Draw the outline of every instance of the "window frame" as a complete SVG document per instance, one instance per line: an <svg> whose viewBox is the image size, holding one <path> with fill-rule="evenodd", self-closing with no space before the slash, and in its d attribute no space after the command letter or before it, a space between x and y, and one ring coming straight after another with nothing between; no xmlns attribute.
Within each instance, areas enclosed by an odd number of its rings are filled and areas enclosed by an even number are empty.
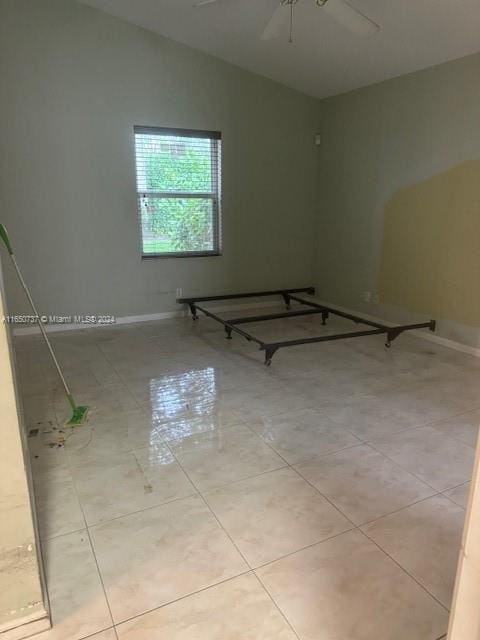
<svg viewBox="0 0 480 640"><path fill-rule="evenodd" d="M222 227L221 220L222 198L222 134L218 131L201 130L165 127L144 126L134 125L135 174L136 178L137 212L139 223L141 259L167 258L213 257L222 255ZM211 174L212 192L176 191L139 191L136 143L136 134L209 139L211 143ZM201 251L184 251L149 253L144 253L141 205L141 201L144 196L154 199L190 198L211 200L212 204L213 249Z"/></svg>

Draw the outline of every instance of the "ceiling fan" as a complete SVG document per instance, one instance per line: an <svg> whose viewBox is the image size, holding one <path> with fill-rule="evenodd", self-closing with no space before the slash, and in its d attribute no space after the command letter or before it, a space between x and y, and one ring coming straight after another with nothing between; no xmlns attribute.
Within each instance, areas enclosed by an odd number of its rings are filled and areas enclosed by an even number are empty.
<svg viewBox="0 0 480 640"><path fill-rule="evenodd" d="M326 14L330 16L343 26L359 37L367 37L375 34L380 29L379 25L359 11L351 6L346 0L314 0L317 6ZM290 24L290 36L289 41L292 42L293 22L293 17L294 7L300 0L280 0L279 4L274 11L264 30L261 35L261 39L268 40L278 37L282 31L284 25L289 22ZM222 0L199 0L194 6L201 7L215 3Z"/></svg>

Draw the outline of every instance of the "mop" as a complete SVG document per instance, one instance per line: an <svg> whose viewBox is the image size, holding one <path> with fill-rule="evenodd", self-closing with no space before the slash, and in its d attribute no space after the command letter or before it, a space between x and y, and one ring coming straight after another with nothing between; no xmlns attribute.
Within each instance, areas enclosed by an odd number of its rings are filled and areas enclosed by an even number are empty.
<svg viewBox="0 0 480 640"><path fill-rule="evenodd" d="M0 236L4 243L9 254L22 287L25 292L44 340L46 344L57 371L60 378L68 400L72 410L72 417L66 422L66 426L74 427L80 425L86 421L89 408L86 406L81 406L77 405L66 381L45 330L28 288L23 278L15 257L8 233L4 225L0 223Z"/></svg>

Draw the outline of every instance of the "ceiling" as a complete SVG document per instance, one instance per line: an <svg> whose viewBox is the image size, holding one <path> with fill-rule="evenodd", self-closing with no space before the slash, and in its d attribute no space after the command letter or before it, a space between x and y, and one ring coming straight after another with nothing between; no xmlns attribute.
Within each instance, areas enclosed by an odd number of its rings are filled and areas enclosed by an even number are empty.
<svg viewBox="0 0 480 640"><path fill-rule="evenodd" d="M260 36L279 0L222 0L197 9L193 5L196 0L81 0L86 4L141 26L306 93L321 98L344 92L480 51L480 0L349 0L350 4L378 23L382 28L376 35L365 39L359 38L342 27L315 5L315 0L299 0L294 9L294 43L288 43L288 28L278 40L262 41Z"/></svg>

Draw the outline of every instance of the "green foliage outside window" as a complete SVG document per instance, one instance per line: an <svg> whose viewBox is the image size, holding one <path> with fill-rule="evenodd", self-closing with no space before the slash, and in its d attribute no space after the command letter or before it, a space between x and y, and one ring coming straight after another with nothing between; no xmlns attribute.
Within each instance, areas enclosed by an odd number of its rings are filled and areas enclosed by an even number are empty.
<svg viewBox="0 0 480 640"><path fill-rule="evenodd" d="M146 195L140 198L144 253L193 252L210 251L214 249L213 202L211 198L201 197L191 197L157 198ZM195 144L195 139L177 138L169 136L152 136L153 142L144 148L144 166L147 190L155 192L175 192L179 194L212 193L212 178L211 141L202 139L200 144Z"/></svg>

